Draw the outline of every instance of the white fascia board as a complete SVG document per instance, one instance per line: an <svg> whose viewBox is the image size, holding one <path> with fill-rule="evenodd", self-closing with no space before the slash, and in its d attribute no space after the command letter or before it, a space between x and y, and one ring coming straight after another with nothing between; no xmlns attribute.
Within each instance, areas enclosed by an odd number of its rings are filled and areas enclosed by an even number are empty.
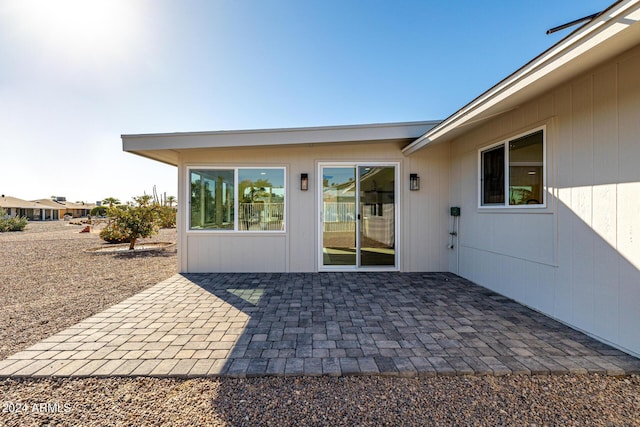
<svg viewBox="0 0 640 427"><path fill-rule="evenodd" d="M418 122L321 127L247 130L227 131L122 135L123 151L133 152L144 156L146 151L155 150L176 150L208 148L293 145L303 144L390 140L412 139L416 138L435 126L440 121L426 121Z"/></svg>
<svg viewBox="0 0 640 427"><path fill-rule="evenodd" d="M472 122L497 115L515 108L518 105L509 105L504 102L530 88L532 97L562 80L561 76L552 79L553 74L561 74L564 70L575 71L586 65L595 65L602 56L602 51L591 60L570 69L570 64L579 60L583 56L640 21L640 0L619 1L588 23L578 29L543 53L475 99L403 149L403 154L408 155L437 140L447 136L450 132ZM548 84L540 87L537 92L532 86L544 78L548 78ZM485 117L480 116L490 109L496 107L501 103L505 103L504 107L500 108ZM620 53L632 46L625 44L620 43L619 47Z"/></svg>
<svg viewBox="0 0 640 427"><path fill-rule="evenodd" d="M168 149L160 149L156 150L123 150L130 153L138 155L142 157L160 162L172 166L177 166L179 162L179 154L177 151Z"/></svg>

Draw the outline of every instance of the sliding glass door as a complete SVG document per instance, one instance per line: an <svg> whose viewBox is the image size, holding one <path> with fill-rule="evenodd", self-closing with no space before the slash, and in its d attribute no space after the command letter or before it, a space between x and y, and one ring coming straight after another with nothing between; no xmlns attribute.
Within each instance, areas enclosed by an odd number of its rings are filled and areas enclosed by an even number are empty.
<svg viewBox="0 0 640 427"><path fill-rule="evenodd" d="M395 166L358 166L359 182L359 256L360 266L395 266L395 213L396 209L395 198Z"/></svg>
<svg viewBox="0 0 640 427"><path fill-rule="evenodd" d="M328 164L320 166L320 201L321 223L320 227L321 257L320 263L321 269L341 269L374 268L395 269L397 265L396 242L396 216L397 212L396 187L396 165L378 164Z"/></svg>

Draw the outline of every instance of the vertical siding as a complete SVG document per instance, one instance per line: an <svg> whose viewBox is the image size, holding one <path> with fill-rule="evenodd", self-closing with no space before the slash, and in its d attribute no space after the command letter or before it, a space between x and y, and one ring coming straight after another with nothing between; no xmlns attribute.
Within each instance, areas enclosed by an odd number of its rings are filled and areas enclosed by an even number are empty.
<svg viewBox="0 0 640 427"><path fill-rule="evenodd" d="M460 274L635 354L640 354L640 265L640 109L640 46L621 56L504 115L491 120L454 142L452 148L451 185L452 203L463 204ZM547 124L547 164L548 208L542 212L487 212L477 208L477 149L540 125ZM454 265L452 253L449 265Z"/></svg>
<svg viewBox="0 0 640 427"><path fill-rule="evenodd" d="M404 240L403 249L404 271L448 271L448 258L447 249L450 225L449 206L449 179L450 147L447 143L426 148L406 159L401 174L401 191L403 195L401 211L404 219ZM410 173L416 173L420 176L421 186L420 191L408 191L408 178Z"/></svg>
<svg viewBox="0 0 640 427"><path fill-rule="evenodd" d="M572 156L573 149L571 103L571 96L572 90L571 86L566 86L554 92L554 102L556 118L554 122L554 128L547 136L556 135L555 139L550 139L549 143L553 145L555 160L554 170L556 175L555 182L549 182L549 187L553 189L554 195L557 201L556 209L558 260L558 265L563 267L554 270L555 276L555 292L554 305L550 313L562 317L561 313L571 313L573 274L573 252L574 242L572 238L572 226L574 215L571 209L572 202L571 198L572 188L573 165Z"/></svg>
<svg viewBox="0 0 640 427"><path fill-rule="evenodd" d="M183 153L179 170L180 175L179 198L182 218L188 209L186 173L189 166L217 165L230 167L247 166L283 166L287 168L287 231L277 235L262 236L222 233L185 233L186 223L181 221L180 267L182 272L225 271L266 271L311 272L318 270L318 228L319 220L317 175L319 162L397 162L399 166L400 233L398 237L400 258L399 268L403 271L448 271L447 243L448 233L449 144L430 147L411 157L403 158L400 143L358 143L354 144L321 144L310 146L197 150ZM408 190L409 173L418 173L421 178L421 190L414 193ZM309 173L309 191L300 191L300 173ZM242 261L252 257L260 257L267 261L250 263ZM273 251L265 250L273 244Z"/></svg>
<svg viewBox="0 0 640 427"><path fill-rule="evenodd" d="M620 340L631 346L640 354L640 334L638 330L640 323L640 183L640 78L640 54L630 56L619 62L618 78L619 82L618 94L619 128L618 142L619 182L617 194L617 249L620 255L620 320Z"/></svg>
<svg viewBox="0 0 640 427"><path fill-rule="evenodd" d="M617 73L617 64L613 63L593 73L593 104L597 106L598 112L593 118L593 149L594 163L593 167L594 183L602 183L593 187L593 210L592 225L597 234L594 240L594 319L594 330L597 335L613 337L612 339L619 339L618 314L619 310L620 262L617 250L617 184L619 177L618 144L611 142L618 140Z"/></svg>
<svg viewBox="0 0 640 427"><path fill-rule="evenodd" d="M593 171L594 162L593 155L593 120L592 77L590 75L572 84L571 113L572 117L571 130L575 148L571 151L572 170L570 203L572 216L578 216L572 220L570 226L570 233L573 240L572 261L572 278L579 286L572 286L572 316L575 322L588 330L592 330L594 326L594 235L592 231Z"/></svg>

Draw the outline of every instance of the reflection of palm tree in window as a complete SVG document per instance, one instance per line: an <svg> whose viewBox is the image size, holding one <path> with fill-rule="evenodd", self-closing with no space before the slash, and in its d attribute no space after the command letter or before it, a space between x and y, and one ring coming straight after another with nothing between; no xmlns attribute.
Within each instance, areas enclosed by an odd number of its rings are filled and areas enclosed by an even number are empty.
<svg viewBox="0 0 640 427"><path fill-rule="evenodd" d="M241 214L242 212L242 218L240 218L244 230L249 230L251 225L258 222L259 224L265 201L270 202L271 197L271 193L265 189L273 187L269 180L260 179L255 181L247 180L243 180L239 185L240 193L242 197L241 201L242 205Z"/></svg>

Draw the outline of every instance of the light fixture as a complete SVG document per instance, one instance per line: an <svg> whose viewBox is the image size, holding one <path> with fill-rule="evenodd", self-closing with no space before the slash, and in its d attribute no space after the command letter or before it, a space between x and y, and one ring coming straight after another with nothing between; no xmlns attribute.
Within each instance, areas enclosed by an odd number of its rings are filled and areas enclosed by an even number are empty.
<svg viewBox="0 0 640 427"><path fill-rule="evenodd" d="M308 186L309 182L308 173L301 173L300 178L300 187L301 191L308 191Z"/></svg>
<svg viewBox="0 0 640 427"><path fill-rule="evenodd" d="M420 177L415 173L411 173L410 176L410 183L409 187L410 191L416 191L420 189Z"/></svg>

